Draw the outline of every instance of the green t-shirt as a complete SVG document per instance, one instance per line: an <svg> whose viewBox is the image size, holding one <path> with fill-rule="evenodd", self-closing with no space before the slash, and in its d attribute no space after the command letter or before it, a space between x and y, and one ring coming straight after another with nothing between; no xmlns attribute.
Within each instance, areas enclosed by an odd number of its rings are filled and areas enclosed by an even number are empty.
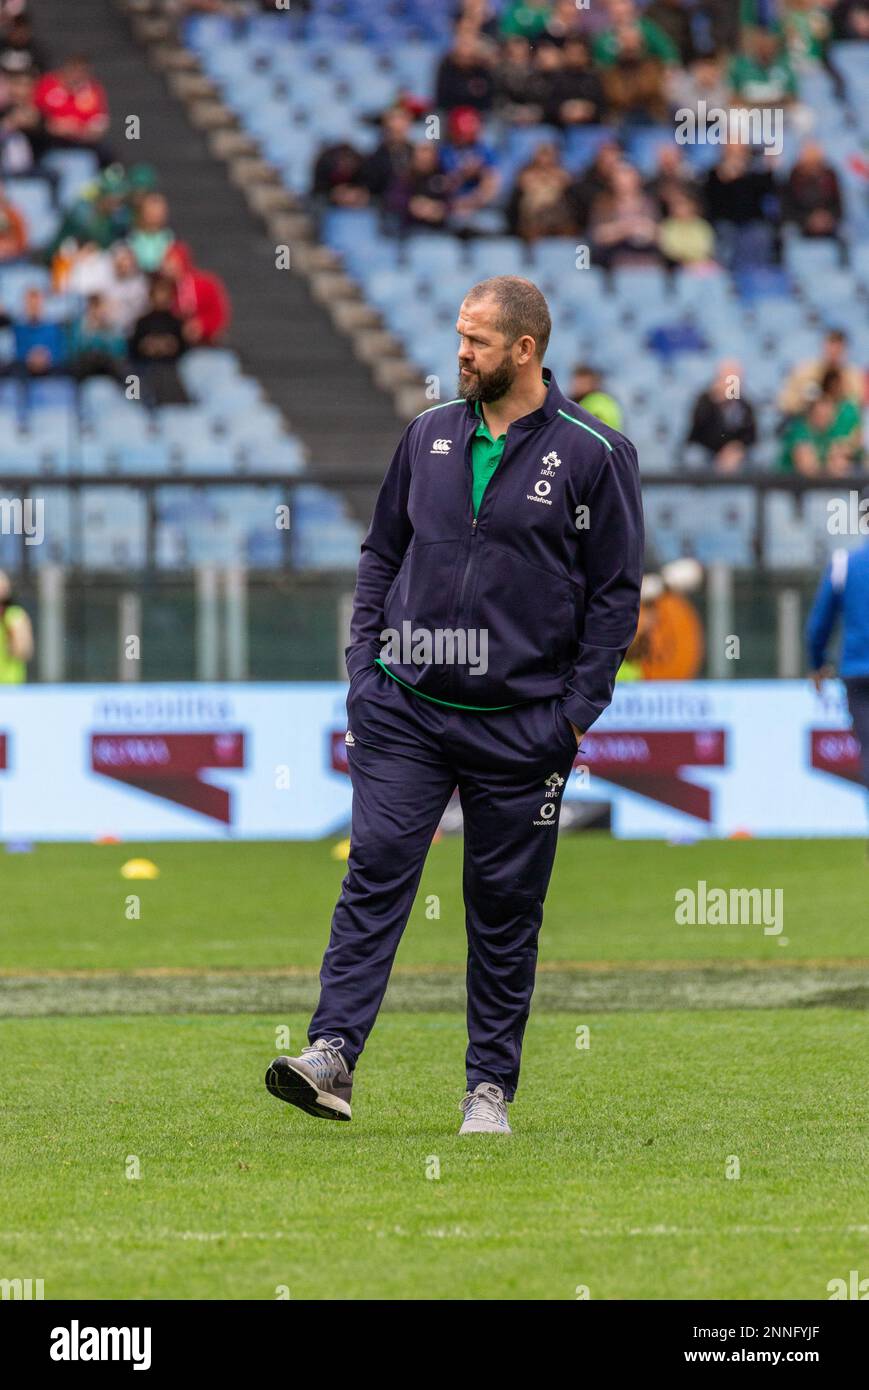
<svg viewBox="0 0 869 1390"><path fill-rule="evenodd" d="M749 102L773 102L786 96L795 96L797 91L796 77L786 54L782 53L768 66L761 64L747 54L737 55L732 61L730 68L730 81L735 94Z"/></svg>
<svg viewBox="0 0 869 1390"><path fill-rule="evenodd" d="M19 607L13 605L6 609L0 621L0 684L15 684L22 683L26 676L26 670L25 663L10 654L7 625L25 616L23 610Z"/></svg>
<svg viewBox="0 0 869 1390"><path fill-rule="evenodd" d="M622 422L622 411L620 406L612 396L602 391L593 391L579 401L580 406L604 423L614 429L621 430Z"/></svg>
<svg viewBox="0 0 869 1390"><path fill-rule="evenodd" d="M861 424L861 411L854 401L845 399L841 403L835 416L826 430L819 430L813 427L807 417L800 417L793 421L785 433L779 466L782 471L792 472L794 468L794 448L801 443L809 443L813 445L821 461L825 462L831 445L836 442L850 437Z"/></svg>
<svg viewBox="0 0 869 1390"><path fill-rule="evenodd" d="M500 25L501 33L506 36L520 36L530 40L540 36L545 29L550 15L550 7L530 4L522 0L513 0L507 6L503 14Z"/></svg>
<svg viewBox="0 0 869 1390"><path fill-rule="evenodd" d="M506 440L506 434L500 436L497 440L492 437L483 417L479 402L474 406L480 421L471 442L473 480L472 487L473 513L477 516L483 495L488 484L502 458Z"/></svg>
<svg viewBox="0 0 869 1390"><path fill-rule="evenodd" d="M677 48L667 33L659 26L646 18L641 16L637 22L642 35L644 48L644 56L658 58L662 63L669 64L679 63L679 56ZM619 57L619 44L617 30L608 29L601 32L593 42L592 50L595 63L602 67L612 67Z"/></svg>

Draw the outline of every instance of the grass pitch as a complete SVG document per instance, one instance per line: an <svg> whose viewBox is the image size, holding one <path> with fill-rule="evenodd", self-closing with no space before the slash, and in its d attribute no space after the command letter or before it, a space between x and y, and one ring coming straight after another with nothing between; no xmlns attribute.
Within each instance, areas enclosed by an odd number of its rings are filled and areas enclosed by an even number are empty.
<svg viewBox="0 0 869 1390"><path fill-rule="evenodd" d="M566 836L559 849L541 945L542 962L510 1137L457 1139L464 1053L460 844L449 839L433 847L384 1011L359 1067L350 1126L316 1121L268 1097L261 1080L281 1026L302 1045L332 907L344 872L327 843L280 845L41 846L32 855L4 856L0 1006L5 1121L0 1134L0 1276L44 1278L46 1297L542 1299L693 1298L828 1298L827 1282L867 1266L866 1135L867 868L861 844L752 842L669 847ZM785 930L770 937L759 927L677 927L674 893L704 878L711 885L783 888ZM140 854L155 859L162 873L155 882L125 882L119 865ZM422 904L430 893L440 897L440 919L428 920ZM140 917L127 917L129 895L139 896ZM577 1048L577 1027L588 1027L588 1047Z"/></svg>

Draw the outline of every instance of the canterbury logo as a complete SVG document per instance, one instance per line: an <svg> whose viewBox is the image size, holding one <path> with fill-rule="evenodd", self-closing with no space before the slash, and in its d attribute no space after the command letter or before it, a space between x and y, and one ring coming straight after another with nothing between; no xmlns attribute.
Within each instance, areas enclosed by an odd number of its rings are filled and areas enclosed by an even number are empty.
<svg viewBox="0 0 869 1390"><path fill-rule="evenodd" d="M445 454L449 453L453 442L451 439L436 439L433 444L430 452L433 454Z"/></svg>

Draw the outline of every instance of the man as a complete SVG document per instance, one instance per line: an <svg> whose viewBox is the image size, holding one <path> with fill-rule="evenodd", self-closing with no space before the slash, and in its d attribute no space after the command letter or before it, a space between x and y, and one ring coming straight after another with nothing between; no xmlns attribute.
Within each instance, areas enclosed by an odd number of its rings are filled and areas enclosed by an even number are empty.
<svg viewBox="0 0 869 1390"><path fill-rule="evenodd" d="M64 371L67 358L66 328L65 324L45 319L45 298L42 289L33 285L25 290L22 319L13 322L14 356L11 371L25 378L43 377Z"/></svg>
<svg viewBox="0 0 869 1390"><path fill-rule="evenodd" d="M503 220L501 213L491 207L501 187L495 151L482 139L482 123L479 113L471 107L461 107L451 111L448 122L448 138L441 148L441 167L447 177L451 201L449 215L451 230L459 231L497 232Z"/></svg>
<svg viewBox="0 0 869 1390"><path fill-rule="evenodd" d="M0 572L0 684L20 684L26 680L26 667L33 655L33 634L29 617L24 609L14 602L10 581L6 573Z"/></svg>
<svg viewBox="0 0 869 1390"><path fill-rule="evenodd" d="M778 398L778 405L784 416L798 416L804 411L812 393L812 388L821 388L824 377L832 369L838 369L842 373L846 395L855 400L862 406L866 394L864 369L848 361L848 338L846 333L838 328L826 333L820 358L813 361L804 362L794 367L788 376Z"/></svg>
<svg viewBox="0 0 869 1390"><path fill-rule="evenodd" d="M834 631L841 621L844 632L839 672L845 685L855 735L861 746L864 785L869 792L869 541L855 552L836 551L822 579L807 623L807 637L811 678L818 693L822 690L824 681L832 676L833 672L828 660L827 649Z"/></svg>
<svg viewBox="0 0 869 1390"><path fill-rule="evenodd" d="M408 426L390 465L362 548L347 655L350 682L346 741L353 792L351 855L321 972L321 995L301 1057L277 1057L265 1076L270 1093L316 1116L349 1120L354 1067L374 1024L432 838L456 786L461 794L465 835L464 895L469 946L467 1083L461 1132L509 1133L506 1106L515 1092L534 979L538 935L556 844L559 805L581 738L609 704L617 671L636 630L643 554L643 521L636 453L630 441L566 399L542 363L552 326L546 301L536 286L519 277L501 276L473 287L459 309L459 398L425 412Z"/></svg>
<svg viewBox="0 0 869 1390"><path fill-rule="evenodd" d="M35 104L42 115L46 134L52 148L94 150L103 168L112 161L112 153L106 142L109 125L108 105L105 90L92 74L86 57L72 54L58 70L47 73L37 82L34 93Z"/></svg>
<svg viewBox="0 0 869 1390"><path fill-rule="evenodd" d="M601 372L595 367L586 363L579 363L574 367L571 385L571 399L579 403L582 408L615 430L620 430L622 425L622 409L613 396L605 389Z"/></svg>
<svg viewBox="0 0 869 1390"><path fill-rule="evenodd" d="M685 444L698 444L706 453L707 459L717 473L737 473L746 461L747 452L756 441L757 435L756 417L752 403L742 395L743 370L738 360L726 359L720 362L714 379L709 388L698 394L694 404L692 417Z"/></svg>

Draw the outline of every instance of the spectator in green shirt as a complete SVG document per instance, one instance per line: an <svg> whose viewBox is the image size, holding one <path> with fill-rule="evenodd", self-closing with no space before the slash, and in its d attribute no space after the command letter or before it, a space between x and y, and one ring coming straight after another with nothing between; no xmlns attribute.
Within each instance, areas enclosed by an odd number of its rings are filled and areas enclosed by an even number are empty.
<svg viewBox="0 0 869 1390"><path fill-rule="evenodd" d="M780 106L792 103L797 95L797 83L790 60L779 36L768 30L745 30L743 53L734 56L730 69L730 80L735 101L753 107Z"/></svg>
<svg viewBox="0 0 869 1390"><path fill-rule="evenodd" d="M13 601L10 581L5 573L0 572L0 684L20 684L26 680L26 664L33 656L33 636L30 620L25 610Z"/></svg>
<svg viewBox="0 0 869 1390"><path fill-rule="evenodd" d="M545 30L550 17L552 6L551 0L510 0L505 8L501 21L501 33L506 36L520 36L532 41L540 36Z"/></svg>
<svg viewBox="0 0 869 1390"><path fill-rule="evenodd" d="M639 12L633 0L609 0L608 8L611 26L599 33L593 44L593 57L599 66L606 68L615 66L622 49L622 34L625 29L638 27L642 40L642 58L656 58L664 65L678 64L679 58L677 48L668 35L657 25Z"/></svg>
<svg viewBox="0 0 869 1390"><path fill-rule="evenodd" d="M570 398L591 414L612 428L618 430L622 429L622 409L616 400L604 389L601 373L593 366L586 363L579 363L574 367L570 390Z"/></svg>
<svg viewBox="0 0 869 1390"><path fill-rule="evenodd" d="M825 377L823 390L812 402L805 413L792 421L784 436L780 466L783 471L814 477L824 475L839 477L849 474L858 462L862 441L862 425L859 407L852 399L841 394L841 383L833 379L841 375L833 370Z"/></svg>

